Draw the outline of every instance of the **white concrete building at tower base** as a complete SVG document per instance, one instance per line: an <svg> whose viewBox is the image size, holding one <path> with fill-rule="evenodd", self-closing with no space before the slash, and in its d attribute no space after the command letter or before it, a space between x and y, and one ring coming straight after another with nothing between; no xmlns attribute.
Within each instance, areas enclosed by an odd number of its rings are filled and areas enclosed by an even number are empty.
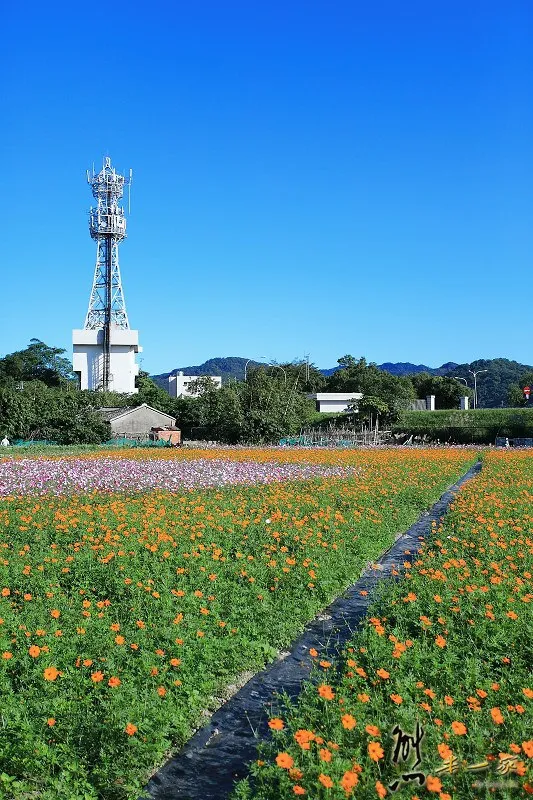
<svg viewBox="0 0 533 800"><path fill-rule="evenodd" d="M112 328L110 344L110 371L109 390L121 393L136 394L138 390L135 385L135 380L139 373L139 367L135 361L136 354L143 351L138 342L138 330ZM103 329L85 329L81 330L73 330L73 370L78 376L80 389L95 391L101 389L104 371L104 362L103 343L104 333Z"/></svg>

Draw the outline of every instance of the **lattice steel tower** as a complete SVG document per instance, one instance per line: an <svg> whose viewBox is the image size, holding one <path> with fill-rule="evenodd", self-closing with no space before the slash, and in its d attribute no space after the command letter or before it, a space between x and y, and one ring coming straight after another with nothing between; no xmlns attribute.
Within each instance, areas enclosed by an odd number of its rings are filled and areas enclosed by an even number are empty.
<svg viewBox="0 0 533 800"><path fill-rule="evenodd" d="M135 363L135 354L143 349L138 346L138 332L130 329L123 293L120 272L118 246L126 237L126 220L123 208L118 204L124 193L124 188L131 184L132 172L126 177L117 173L111 164L110 158L106 157L100 172L87 173L87 179L97 204L95 208L90 208L89 221L90 236L98 243L93 283L84 329L73 331L74 357L74 370L80 375L80 388L106 391L135 392L135 377L138 373L138 367Z"/></svg>

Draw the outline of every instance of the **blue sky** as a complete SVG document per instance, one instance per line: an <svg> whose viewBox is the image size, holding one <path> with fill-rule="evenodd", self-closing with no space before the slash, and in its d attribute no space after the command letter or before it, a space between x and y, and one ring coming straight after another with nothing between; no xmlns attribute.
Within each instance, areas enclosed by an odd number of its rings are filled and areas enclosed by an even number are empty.
<svg viewBox="0 0 533 800"><path fill-rule="evenodd" d="M33 336L70 352L71 329L83 326L94 269L95 248L87 229L87 212L92 200L84 171L109 154L115 166L135 171L127 240L121 247L120 263L130 324L139 330L144 349L142 367L152 373L201 362L210 357L236 355L282 361L309 356L320 367L332 367L345 352L374 361L410 361L429 365L501 356L533 364L530 329L533 250L533 52L533 6L529 0L371 0L269 0L184 2L66 3L14 3L3 10L3 122L0 133L4 190L0 195L3 228L2 311L0 318L0 355L23 348Z"/></svg>

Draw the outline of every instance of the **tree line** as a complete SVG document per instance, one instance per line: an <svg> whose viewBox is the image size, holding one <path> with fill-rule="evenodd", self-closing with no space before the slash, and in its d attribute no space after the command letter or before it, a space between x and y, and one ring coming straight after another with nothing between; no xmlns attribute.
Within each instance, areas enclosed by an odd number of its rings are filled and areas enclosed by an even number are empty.
<svg viewBox="0 0 533 800"><path fill-rule="evenodd" d="M70 361L64 357L65 350L51 347L33 338L27 348L0 358L0 435L13 439L44 439L62 444L103 442L111 437L109 423L102 421L98 408L135 406L146 403L175 417L185 439L209 439L229 443L247 442L251 443L276 442L282 437L296 434L305 426L319 424L328 416L317 413L314 401L307 395L318 392L363 393L358 420L378 416L382 425L395 423L416 398L435 395L437 409L457 408L466 386L452 378L423 373L407 376L394 376L361 358L345 355L338 360L339 369L325 377L314 365L297 362L274 365L256 365L247 372L246 381L229 380L219 390L208 377L200 377L190 387L197 395L173 398L143 371L138 378L138 394L129 395L78 390ZM524 401L514 388L512 395L518 405Z"/></svg>

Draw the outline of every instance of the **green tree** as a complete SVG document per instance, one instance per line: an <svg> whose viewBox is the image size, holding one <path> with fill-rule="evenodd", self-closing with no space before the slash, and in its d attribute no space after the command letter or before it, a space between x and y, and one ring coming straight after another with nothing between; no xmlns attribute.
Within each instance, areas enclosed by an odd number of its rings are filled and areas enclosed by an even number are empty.
<svg viewBox="0 0 533 800"><path fill-rule="evenodd" d="M510 384L508 391L508 404L512 407L525 407L533 405L533 391L529 400L527 400L523 392L524 387L528 386L533 390L533 371L525 372L516 383Z"/></svg>
<svg viewBox="0 0 533 800"><path fill-rule="evenodd" d="M77 391L65 392L56 387L49 387L41 381L31 381L25 383L23 388L0 388L0 431L11 439L24 439L51 440L63 444L88 443L100 443L110 438L110 427L93 408L86 393Z"/></svg>
<svg viewBox="0 0 533 800"><path fill-rule="evenodd" d="M38 380L51 387L65 386L75 380L70 361L62 357L66 350L59 348L50 347L38 339L31 339L27 349L9 354L0 359L0 385L12 387L18 383Z"/></svg>
<svg viewBox="0 0 533 800"><path fill-rule="evenodd" d="M364 421L377 420L384 418L389 414L390 410L389 405L384 401L381 398L369 395L366 395L361 398L354 404L357 409L358 415L358 420Z"/></svg>
<svg viewBox="0 0 533 800"><path fill-rule="evenodd" d="M139 393L132 395L127 395L128 400L127 404L136 407L144 403L152 407L167 413L173 414L173 399L166 390L159 387L149 376L146 372L140 371L136 382Z"/></svg>
<svg viewBox="0 0 533 800"><path fill-rule="evenodd" d="M404 376L399 377L379 369L375 363L367 363L363 357L357 360L352 355L346 355L339 359L338 363L341 368L327 378L327 391L348 393L353 392L377 398L388 405L387 421L395 421L403 409L407 408L410 402L415 396L413 385L410 379Z"/></svg>
<svg viewBox="0 0 533 800"><path fill-rule="evenodd" d="M418 398L424 398L430 395L435 395L435 405L437 409L448 409L459 408L460 404L460 398L465 395L472 397L474 393L461 382L451 377L444 377L432 375L426 372L422 372L410 376L413 385Z"/></svg>

